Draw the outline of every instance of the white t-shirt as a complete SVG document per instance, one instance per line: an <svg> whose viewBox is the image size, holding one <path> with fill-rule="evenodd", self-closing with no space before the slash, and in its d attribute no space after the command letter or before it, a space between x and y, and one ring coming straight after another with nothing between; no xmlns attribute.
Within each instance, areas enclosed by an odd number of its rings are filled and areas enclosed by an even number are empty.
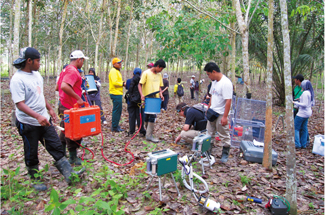
<svg viewBox="0 0 325 215"><path fill-rule="evenodd" d="M49 120L49 115L47 112L45 100L43 92L43 79L39 72L33 70L32 73L25 72L20 70L18 70L13 76L10 82L10 91L12 95L12 99L15 104L22 101L26 101L24 103L34 111L45 117ZM36 119L19 110L16 105L16 116L19 122L35 126L41 126Z"/></svg>
<svg viewBox="0 0 325 215"><path fill-rule="evenodd" d="M216 112L220 114L224 114L226 101L228 99L232 99L233 91L233 87L232 83L229 78L227 78L224 74L221 79L218 81L213 81L211 85L210 93L212 97L211 100L211 104L210 108L214 110Z"/></svg>
<svg viewBox="0 0 325 215"><path fill-rule="evenodd" d="M195 86L195 81L192 77L190 80L190 87L194 88Z"/></svg>

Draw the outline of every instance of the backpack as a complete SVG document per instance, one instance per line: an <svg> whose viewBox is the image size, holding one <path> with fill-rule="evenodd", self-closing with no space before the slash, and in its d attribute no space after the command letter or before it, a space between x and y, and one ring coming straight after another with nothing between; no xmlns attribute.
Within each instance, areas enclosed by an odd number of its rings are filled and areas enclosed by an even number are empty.
<svg viewBox="0 0 325 215"><path fill-rule="evenodd" d="M184 90L182 84L178 84L177 94L180 98L181 97L184 95Z"/></svg>
<svg viewBox="0 0 325 215"><path fill-rule="evenodd" d="M199 90L199 82L197 80L195 83L195 90Z"/></svg>

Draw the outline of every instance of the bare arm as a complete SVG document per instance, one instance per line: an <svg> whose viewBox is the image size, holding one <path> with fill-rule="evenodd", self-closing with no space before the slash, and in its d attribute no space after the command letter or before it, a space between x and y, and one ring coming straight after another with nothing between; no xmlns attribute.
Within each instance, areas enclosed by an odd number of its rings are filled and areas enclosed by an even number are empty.
<svg viewBox="0 0 325 215"><path fill-rule="evenodd" d="M227 99L226 101L225 110L223 116L221 120L221 124L224 126L228 124L228 117L227 119L228 115L231 105L231 103L232 99Z"/></svg>
<svg viewBox="0 0 325 215"><path fill-rule="evenodd" d="M42 126L50 126L50 124L46 117L43 116L33 110L28 106L25 103L25 101L21 101L17 103L16 104L17 108L28 115L38 120L39 124Z"/></svg>
<svg viewBox="0 0 325 215"><path fill-rule="evenodd" d="M82 99L76 94L71 86L65 82L62 82L61 86L61 90L62 90L68 95L76 99L78 104L81 105L85 104L84 103Z"/></svg>
<svg viewBox="0 0 325 215"><path fill-rule="evenodd" d="M139 83L138 85L138 89L141 97L141 100L144 101L145 99L145 97L142 92L142 84Z"/></svg>

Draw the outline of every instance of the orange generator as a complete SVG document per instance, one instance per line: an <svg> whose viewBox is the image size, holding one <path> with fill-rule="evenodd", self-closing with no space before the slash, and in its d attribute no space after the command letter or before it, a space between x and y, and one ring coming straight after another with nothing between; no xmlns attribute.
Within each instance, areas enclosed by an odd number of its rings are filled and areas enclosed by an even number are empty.
<svg viewBox="0 0 325 215"><path fill-rule="evenodd" d="M78 140L84 137L96 135L101 133L100 109L97 105L91 106L90 107L88 103L85 103L85 107L84 108L80 108L77 103L76 103L73 108L64 111L64 115L65 135L66 137L72 140Z"/></svg>

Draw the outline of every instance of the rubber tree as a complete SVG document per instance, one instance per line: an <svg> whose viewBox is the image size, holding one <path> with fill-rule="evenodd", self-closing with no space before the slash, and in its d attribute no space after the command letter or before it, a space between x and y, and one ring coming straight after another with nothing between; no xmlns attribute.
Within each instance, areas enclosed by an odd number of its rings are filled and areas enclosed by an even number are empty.
<svg viewBox="0 0 325 215"><path fill-rule="evenodd" d="M258 1L252 14L250 19L249 16L252 0L248 0L247 4L247 8L243 9L247 11L246 12L243 18L243 16L242 9L240 5L240 1L238 0L234 0L235 5L234 6L234 7L236 11L237 22L240 30L242 41L242 50L243 66L244 82L246 95L249 99L250 97L251 96L247 95L251 93L250 86L251 85L250 81L249 72L250 72L249 65L249 55L248 51L249 35L249 27L250 21L254 14L256 9L258 8L259 0Z"/></svg>
<svg viewBox="0 0 325 215"><path fill-rule="evenodd" d="M115 30L114 41L111 52L111 56L114 57L116 56L116 51L117 43L119 28L120 13L121 9L121 0L118 0L117 9L116 21L115 26Z"/></svg>
<svg viewBox="0 0 325 215"><path fill-rule="evenodd" d="M290 42L288 17L287 4L286 0L280 0L281 16L281 24L283 39L283 57L284 67L285 89L285 96L286 100L285 102L286 106L285 125L286 141L287 147L286 174L286 197L290 204L290 214L297 214L297 192L296 169L295 149L294 130L294 126L292 96L291 64L290 47Z"/></svg>
<svg viewBox="0 0 325 215"><path fill-rule="evenodd" d="M268 21L268 36L267 40L268 44L267 51L267 67L266 90L267 93L266 98L266 109L265 132L264 149L263 164L262 162L263 167L267 168L268 169L272 169L272 87L273 65L273 22L274 4L274 0L269 0Z"/></svg>
<svg viewBox="0 0 325 215"><path fill-rule="evenodd" d="M16 0L15 3L15 7L14 14L15 12L14 25L14 31L13 48L13 59L17 59L19 55L19 43L20 39L19 38L20 20L20 6L21 2L20 0ZM11 70L9 75L10 79L13 75L13 70Z"/></svg>
<svg viewBox="0 0 325 215"><path fill-rule="evenodd" d="M28 33L28 46L31 47L32 45L32 12L33 4L33 0L28 0L29 7L28 5L29 13L28 11L29 16Z"/></svg>
<svg viewBox="0 0 325 215"><path fill-rule="evenodd" d="M69 0L64 0L63 5L63 10L61 15L62 17L60 26L59 37L58 55L58 63L56 75L58 75L62 68L62 53L63 37L63 33L65 22Z"/></svg>
<svg viewBox="0 0 325 215"><path fill-rule="evenodd" d="M96 41L95 54L95 71L97 71L97 74L100 75L100 71L98 67L98 55L99 45L101 41L102 36L103 20L104 15L106 10L106 0L103 0L102 3L102 5L100 11L101 14L100 19L99 25L98 36Z"/></svg>
<svg viewBox="0 0 325 215"><path fill-rule="evenodd" d="M127 77L126 72L127 74L128 64L128 59L129 61L128 57L129 47L130 34L132 22L133 14L133 9L134 1L131 0L131 7L128 7L127 10L130 10L129 17L129 21L128 25L126 46L125 61L125 67L123 73L123 77L124 79L122 80L126 80Z"/></svg>

